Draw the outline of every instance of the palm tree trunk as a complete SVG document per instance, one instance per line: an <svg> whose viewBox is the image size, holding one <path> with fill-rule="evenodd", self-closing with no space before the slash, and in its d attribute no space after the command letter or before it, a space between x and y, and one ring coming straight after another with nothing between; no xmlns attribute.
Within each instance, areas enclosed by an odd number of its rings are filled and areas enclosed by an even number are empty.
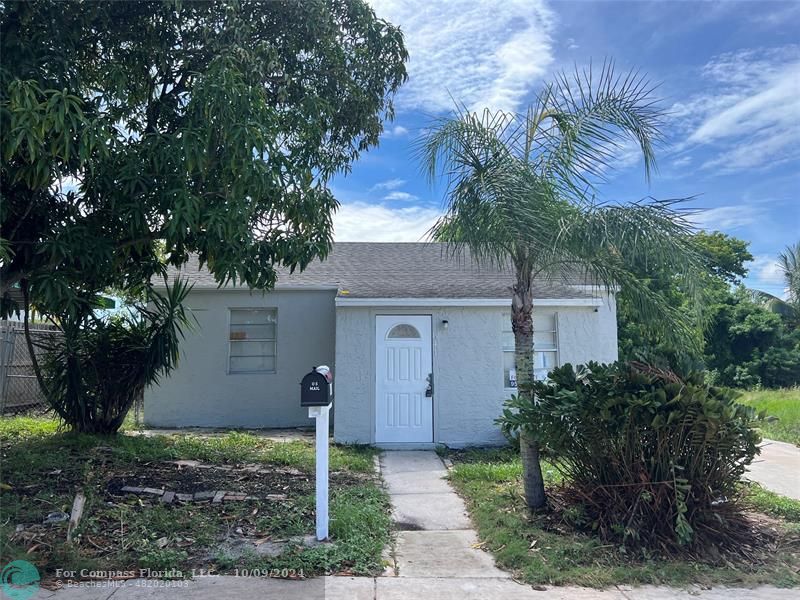
<svg viewBox="0 0 800 600"><path fill-rule="evenodd" d="M520 261L515 264L516 278L512 300L512 326L515 342L515 363L518 393L523 400L533 402L532 382L533 378L533 323L532 270L527 265L527 261ZM540 462L538 440L528 431L523 428L520 432L520 448L523 471L523 480L526 503L533 511L545 507L546 499Z"/></svg>

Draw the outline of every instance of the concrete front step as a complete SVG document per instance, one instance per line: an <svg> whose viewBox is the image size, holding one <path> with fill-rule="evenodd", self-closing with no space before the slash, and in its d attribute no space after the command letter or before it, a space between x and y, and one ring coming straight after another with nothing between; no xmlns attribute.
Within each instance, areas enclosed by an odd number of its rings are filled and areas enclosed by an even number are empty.
<svg viewBox="0 0 800 600"><path fill-rule="evenodd" d="M432 451L386 451L381 456L381 466L383 475L389 474L412 473L416 474L431 473L438 473L443 476L446 475L447 471L438 455Z"/></svg>

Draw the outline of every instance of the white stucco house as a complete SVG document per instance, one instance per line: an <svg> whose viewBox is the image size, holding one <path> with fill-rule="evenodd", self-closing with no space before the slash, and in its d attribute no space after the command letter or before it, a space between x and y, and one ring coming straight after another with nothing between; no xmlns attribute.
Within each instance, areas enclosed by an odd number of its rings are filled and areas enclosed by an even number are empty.
<svg viewBox="0 0 800 600"><path fill-rule="evenodd" d="M156 427L282 428L313 425L301 405L299 380L316 365L331 365L334 375L333 433L336 441L405 447L491 445L505 442L494 422L514 388L513 341L510 324L512 272L475 265L468 257L454 258L439 244L407 243L336 243L326 261L316 261L301 273L280 272L276 288L268 293L235 287L219 287L208 272L190 263L178 273L195 286L186 300L199 324L183 342L181 362L175 372L145 392L145 422ZM536 377L544 377L550 367L566 363L609 362L617 359L616 307L613 296L579 283L573 284L535 283Z"/></svg>

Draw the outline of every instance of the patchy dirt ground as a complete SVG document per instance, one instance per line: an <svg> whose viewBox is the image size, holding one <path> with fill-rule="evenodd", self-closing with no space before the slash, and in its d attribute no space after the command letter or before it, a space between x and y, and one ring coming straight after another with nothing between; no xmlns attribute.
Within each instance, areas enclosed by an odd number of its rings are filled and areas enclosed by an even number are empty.
<svg viewBox="0 0 800 600"><path fill-rule="evenodd" d="M321 573L371 573L381 569L380 556L390 532L388 500L372 468L372 454L358 448L332 447L340 469L330 472L332 543L317 544L313 538L315 514L314 497L313 446L301 441L280 442L266 441L244 434L232 434L222 440L153 438L106 440L64 436L0 443L4 464L0 492L0 559L5 562L19 558L35 561L45 579L52 578L56 568L127 569L207 568L223 574L240 567L290 569L305 576ZM71 544L66 544L67 520L43 524L49 513L69 514L76 491L81 490L87 497L85 512ZM219 502L211 501L221 491L229 493ZM213 462L206 462L196 455L213 455ZM123 487L151 490L131 493Z"/></svg>
<svg viewBox="0 0 800 600"><path fill-rule="evenodd" d="M122 470L116 470L107 482L106 491L111 497L126 495L122 490L125 486L159 488L184 494L193 494L197 492L219 490L228 490L262 498L268 495L287 494L300 495L312 491L314 483L310 477L296 469L276 467L269 469L262 466L248 468L248 466L236 467L198 464L193 466L172 462L165 462L144 471L137 468Z"/></svg>

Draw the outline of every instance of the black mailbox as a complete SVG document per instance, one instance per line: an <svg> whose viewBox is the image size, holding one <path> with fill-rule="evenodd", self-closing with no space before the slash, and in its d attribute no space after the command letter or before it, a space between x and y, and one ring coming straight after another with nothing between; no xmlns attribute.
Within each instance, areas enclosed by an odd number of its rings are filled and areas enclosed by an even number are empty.
<svg viewBox="0 0 800 600"><path fill-rule="evenodd" d="M332 402L331 396L330 384L325 376L315 369L303 377L301 384L301 407L326 406Z"/></svg>

